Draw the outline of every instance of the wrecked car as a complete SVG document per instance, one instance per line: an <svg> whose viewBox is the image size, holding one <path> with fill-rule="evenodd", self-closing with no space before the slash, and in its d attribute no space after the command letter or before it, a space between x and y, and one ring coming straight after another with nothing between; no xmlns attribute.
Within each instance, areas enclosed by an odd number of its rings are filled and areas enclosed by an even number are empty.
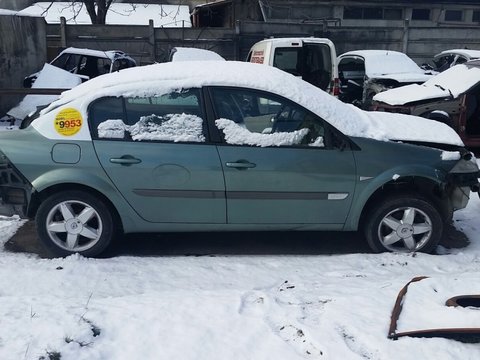
<svg viewBox="0 0 480 360"><path fill-rule="evenodd" d="M166 63L127 69L90 80L68 91L42 111L27 128L0 134L0 194L2 215L18 214L35 220L39 239L55 255L62 256L77 253L87 256L98 256L122 233L189 231L315 230L362 231L374 252L433 252L442 236L444 223L450 221L453 211L466 207L471 190L478 191L478 169L474 155L464 149L461 139L449 126L418 117L366 111L347 105L316 87L279 69L242 62L218 61L167 62Z"/></svg>
<svg viewBox="0 0 480 360"><path fill-rule="evenodd" d="M422 64L422 68L427 69L433 70L437 72L441 72L446 70L456 65L464 63L471 60L480 59L480 50L460 49L452 49L450 50L446 50L434 56L431 62L426 63Z"/></svg>
<svg viewBox="0 0 480 360"><path fill-rule="evenodd" d="M64 70L77 75L84 81L91 79L100 75L116 71L127 68L136 66L135 60L128 55L121 51L103 51L70 47L61 52L57 57L50 62L50 64ZM23 87L30 88L37 78L39 73L34 73L24 78Z"/></svg>
<svg viewBox="0 0 480 360"><path fill-rule="evenodd" d="M413 83L423 83L431 77L432 73L422 69L404 53L386 50L359 50L345 53L338 57L338 68L340 83L340 90L339 99L345 102L353 104L364 109L369 109L373 96L385 90Z"/></svg>
<svg viewBox="0 0 480 360"><path fill-rule="evenodd" d="M378 111L395 112L415 115L445 123L450 126L459 134L466 146L475 147L480 147L480 60L473 60L464 64L457 65L433 77L422 85L414 84L386 91L375 96L373 100L372 109Z"/></svg>

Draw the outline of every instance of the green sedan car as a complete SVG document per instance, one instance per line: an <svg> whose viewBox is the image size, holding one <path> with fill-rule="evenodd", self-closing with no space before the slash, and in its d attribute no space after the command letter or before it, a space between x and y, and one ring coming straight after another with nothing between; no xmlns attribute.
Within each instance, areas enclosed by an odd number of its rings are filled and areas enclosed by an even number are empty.
<svg viewBox="0 0 480 360"><path fill-rule="evenodd" d="M406 115L366 112L346 104L303 81L272 67L247 63L209 61L159 64L129 69L96 78L67 92L41 112L27 128L0 133L0 190L2 214L35 218L39 239L54 254L62 257L76 252L86 256L97 256L123 233L265 230L314 230L363 231L372 251L431 252L439 242L445 223L450 221L454 210L465 208L471 191L478 191L478 167L475 159L452 129L438 122Z"/></svg>

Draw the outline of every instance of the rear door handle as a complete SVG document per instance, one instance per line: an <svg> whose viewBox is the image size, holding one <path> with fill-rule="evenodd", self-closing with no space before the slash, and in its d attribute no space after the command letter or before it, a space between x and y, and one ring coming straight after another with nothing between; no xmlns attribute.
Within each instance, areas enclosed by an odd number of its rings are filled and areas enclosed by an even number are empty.
<svg viewBox="0 0 480 360"><path fill-rule="evenodd" d="M227 162L226 165L228 167L240 169L256 168L256 164L248 162L249 161L243 160L239 160L236 162Z"/></svg>
<svg viewBox="0 0 480 360"><path fill-rule="evenodd" d="M130 155L124 155L119 158L110 158L110 162L115 164L119 164L127 166L134 164L136 164L141 163L141 159L136 158Z"/></svg>

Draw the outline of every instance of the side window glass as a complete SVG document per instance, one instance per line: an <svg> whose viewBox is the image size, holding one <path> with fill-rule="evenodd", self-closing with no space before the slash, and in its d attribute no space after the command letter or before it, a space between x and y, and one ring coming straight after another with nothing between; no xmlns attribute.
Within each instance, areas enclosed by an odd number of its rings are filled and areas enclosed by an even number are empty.
<svg viewBox="0 0 480 360"><path fill-rule="evenodd" d="M69 71L73 73L76 73L78 69L77 69L80 58L80 56L75 54L70 54L70 55L63 68L64 70Z"/></svg>
<svg viewBox="0 0 480 360"><path fill-rule="evenodd" d="M98 74L101 75L106 74L110 72L111 65L111 61L108 59L104 59L100 58L97 60L98 70Z"/></svg>
<svg viewBox="0 0 480 360"><path fill-rule="evenodd" d="M64 54L60 56L53 61L52 61L51 65L58 67L58 68L65 69L65 66L67 61L69 57L69 55L68 54Z"/></svg>
<svg viewBox="0 0 480 360"><path fill-rule="evenodd" d="M455 62L455 64L462 64L466 62L467 60L467 59L461 56L458 56Z"/></svg>
<svg viewBox="0 0 480 360"><path fill-rule="evenodd" d="M274 55L273 66L290 73L296 76L301 76L303 72L301 68L302 62L301 58L302 52L302 48L276 48Z"/></svg>
<svg viewBox="0 0 480 360"><path fill-rule="evenodd" d="M124 125L126 121L124 112L123 99L114 97L106 97L108 98L103 98L96 101L90 106L89 115L89 120L92 138L105 139L125 139L125 129Z"/></svg>
<svg viewBox="0 0 480 360"><path fill-rule="evenodd" d="M235 145L245 145L265 147L270 146L305 146L324 147L324 139L325 133L323 124L321 120L298 105L284 99L279 98L271 94L241 89L223 89L217 88L212 90L214 106L217 120L216 125L223 133L227 143Z"/></svg>
<svg viewBox="0 0 480 360"><path fill-rule="evenodd" d="M156 97L133 97L125 98L126 120L125 129L131 137L132 141L162 141L185 142L205 142L205 135L203 116L200 98L200 89L190 89L190 90L174 92Z"/></svg>
<svg viewBox="0 0 480 360"><path fill-rule="evenodd" d="M117 71L131 67L135 66L134 65L131 61L125 58L119 58L121 59L116 59L113 64L112 71L113 72Z"/></svg>
<svg viewBox="0 0 480 360"><path fill-rule="evenodd" d="M90 78L93 78L99 75L100 75L99 70L99 65L97 61L100 60L96 57L90 56L83 56L80 61L79 68L80 69L76 72L79 74L87 76Z"/></svg>

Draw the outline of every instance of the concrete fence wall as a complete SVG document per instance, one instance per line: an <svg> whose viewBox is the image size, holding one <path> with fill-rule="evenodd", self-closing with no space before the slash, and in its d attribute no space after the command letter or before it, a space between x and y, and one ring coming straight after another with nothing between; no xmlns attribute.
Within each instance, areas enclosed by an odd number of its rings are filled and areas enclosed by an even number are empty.
<svg viewBox="0 0 480 360"><path fill-rule="evenodd" d="M153 28L153 26L87 25L47 25L47 41L50 60L65 46L83 47L101 50L119 49L129 53L141 64L166 61L169 50L175 46L197 47L212 50L228 59L244 60L250 47L256 42L267 37L296 36L307 36L328 37L335 43L338 55L349 50L368 49L387 49L405 52L420 64L429 59L435 54L446 49L467 47L473 49L480 49L480 27L413 27L406 23L401 27L371 27L363 26L347 27L322 24L273 23L241 21L237 23L235 28Z"/></svg>
<svg viewBox="0 0 480 360"><path fill-rule="evenodd" d="M0 15L0 88L17 88L22 87L24 77L40 69L46 61L46 24L43 18L35 17L25 17L5 15ZM22 96L6 96L4 95L0 97L0 116L18 102Z"/></svg>

